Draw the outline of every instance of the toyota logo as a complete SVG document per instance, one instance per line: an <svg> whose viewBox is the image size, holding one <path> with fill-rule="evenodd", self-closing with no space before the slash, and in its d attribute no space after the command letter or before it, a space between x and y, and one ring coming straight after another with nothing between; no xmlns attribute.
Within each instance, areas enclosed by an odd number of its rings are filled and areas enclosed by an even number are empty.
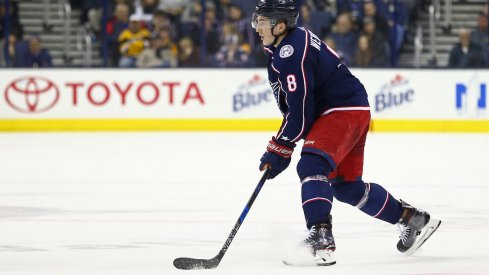
<svg viewBox="0 0 489 275"><path fill-rule="evenodd" d="M51 81L45 78L39 77L23 77L15 80L7 86L5 93L5 98L8 105L19 112L28 113L39 113L44 112L52 108L58 101L60 94L58 87Z"/></svg>

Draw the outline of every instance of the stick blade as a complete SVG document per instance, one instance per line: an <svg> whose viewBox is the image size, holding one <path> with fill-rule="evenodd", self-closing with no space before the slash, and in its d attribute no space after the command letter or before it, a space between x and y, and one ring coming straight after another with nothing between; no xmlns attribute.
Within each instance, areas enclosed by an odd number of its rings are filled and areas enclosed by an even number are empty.
<svg viewBox="0 0 489 275"><path fill-rule="evenodd" d="M207 269L212 269L216 268L219 264L220 260L216 258L208 259L199 259L180 257L182 258L177 258L173 261L173 265L178 269L186 270Z"/></svg>

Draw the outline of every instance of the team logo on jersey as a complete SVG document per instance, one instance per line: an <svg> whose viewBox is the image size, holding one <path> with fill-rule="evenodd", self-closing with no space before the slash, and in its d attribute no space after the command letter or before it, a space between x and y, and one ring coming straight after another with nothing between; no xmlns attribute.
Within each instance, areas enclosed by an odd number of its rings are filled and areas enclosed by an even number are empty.
<svg viewBox="0 0 489 275"><path fill-rule="evenodd" d="M293 54L294 50L294 48L290 45L287 45L283 46L280 50L280 56L281 58L285 58L289 57Z"/></svg>

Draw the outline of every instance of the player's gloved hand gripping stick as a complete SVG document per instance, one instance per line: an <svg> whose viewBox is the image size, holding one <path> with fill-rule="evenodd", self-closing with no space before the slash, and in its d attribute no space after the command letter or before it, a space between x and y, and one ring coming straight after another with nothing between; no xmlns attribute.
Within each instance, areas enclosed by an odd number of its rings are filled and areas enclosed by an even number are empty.
<svg viewBox="0 0 489 275"><path fill-rule="evenodd" d="M267 168L271 170L269 175L269 179L273 179L287 168L291 162L291 158L295 145L294 143L283 141L279 141L273 136L267 147L267 151L263 155L260 160L260 164L259 169L262 171Z"/></svg>
<svg viewBox="0 0 489 275"><path fill-rule="evenodd" d="M173 265L177 268L186 270L193 269L212 269L217 267L224 256L232 241L237 233L247 214L259 193L270 173L270 169L266 169L261 178L252 195L247 203L235 225L232 230L223 246L219 252L214 258L208 259L182 258L178 258L173 261Z"/></svg>

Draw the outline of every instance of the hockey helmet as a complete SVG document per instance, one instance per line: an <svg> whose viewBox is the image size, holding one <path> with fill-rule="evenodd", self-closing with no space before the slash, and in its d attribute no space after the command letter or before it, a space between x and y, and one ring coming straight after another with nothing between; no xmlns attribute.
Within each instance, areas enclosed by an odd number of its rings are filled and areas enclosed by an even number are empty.
<svg viewBox="0 0 489 275"><path fill-rule="evenodd" d="M260 0L255 9L252 19L252 24L253 28L260 28L258 20L258 16L262 16L266 17L270 19L269 26L272 27L276 26L276 24L283 20L289 30L290 29L296 27L299 15L296 0Z"/></svg>

